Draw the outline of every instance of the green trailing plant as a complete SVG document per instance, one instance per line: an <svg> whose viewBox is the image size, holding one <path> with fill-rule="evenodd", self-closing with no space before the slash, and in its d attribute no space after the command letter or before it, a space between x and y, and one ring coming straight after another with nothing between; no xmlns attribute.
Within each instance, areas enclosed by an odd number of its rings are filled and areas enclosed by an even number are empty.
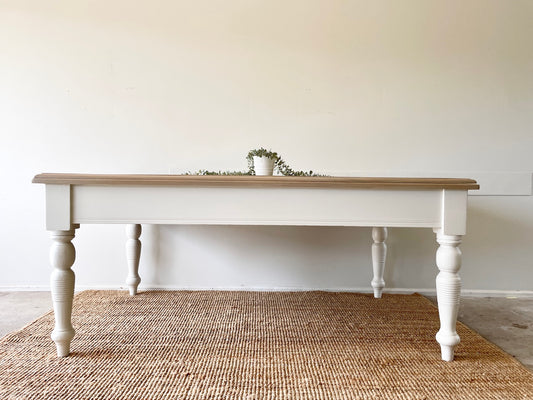
<svg viewBox="0 0 533 400"><path fill-rule="evenodd" d="M254 157L264 157L272 159L274 162L274 170L277 170L281 175L286 176L320 176L312 172L314 171L296 171L291 168L282 158L278 153L264 148L250 150L247 156L249 171L251 175L255 175L253 160Z"/></svg>
<svg viewBox="0 0 533 400"><path fill-rule="evenodd" d="M311 170L307 172L305 171L295 171L287 165L285 161L283 159L279 158L275 163L275 169L277 169L282 175L287 176L319 176L318 174L314 174Z"/></svg>
<svg viewBox="0 0 533 400"><path fill-rule="evenodd" d="M230 176L245 175L253 175L248 171L215 171L201 170L197 170L199 171L192 173L193 172L188 172L184 175L226 175Z"/></svg>
<svg viewBox="0 0 533 400"><path fill-rule="evenodd" d="M253 149L249 151L246 158L248 163L248 171L217 171L200 170L195 173L186 172L186 175L255 175L255 172L253 160L254 157L266 157L272 159L274 162L274 170L285 176L321 176L323 175L316 174L311 171L295 171L283 160L279 154L261 147L258 149Z"/></svg>

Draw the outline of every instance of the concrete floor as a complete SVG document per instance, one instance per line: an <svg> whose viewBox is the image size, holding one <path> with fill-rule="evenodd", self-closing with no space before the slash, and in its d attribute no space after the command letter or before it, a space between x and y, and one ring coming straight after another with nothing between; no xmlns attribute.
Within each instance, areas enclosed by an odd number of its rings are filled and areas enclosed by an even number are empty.
<svg viewBox="0 0 533 400"><path fill-rule="evenodd" d="M533 298L479 297L461 297L461 302L458 319L463 323L514 357L533 372ZM436 297L428 298L436 304Z"/></svg>
<svg viewBox="0 0 533 400"><path fill-rule="evenodd" d="M524 365L533 371L533 298L506 298L500 297L496 298L462 297L459 320L516 358ZM51 309L51 300L49 292L0 292L0 337L12 331L19 329ZM435 298L429 297L435 303Z"/></svg>

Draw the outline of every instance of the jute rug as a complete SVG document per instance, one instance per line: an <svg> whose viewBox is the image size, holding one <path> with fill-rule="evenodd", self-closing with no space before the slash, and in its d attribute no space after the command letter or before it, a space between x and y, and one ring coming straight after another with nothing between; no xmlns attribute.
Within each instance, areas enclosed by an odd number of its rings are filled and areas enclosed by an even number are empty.
<svg viewBox="0 0 533 400"><path fill-rule="evenodd" d="M437 310L428 300L418 295L386 295L381 300L362 294L315 292L229 292L211 291L189 292L145 292L131 298L126 292L106 291L86 291L75 296L73 321L77 334L72 344L72 353L68 358L57 359L54 345L49 336L53 326L53 314L49 313L0 341L0 399L247 399L476 399L533 399L533 375L510 356L461 324L458 328L462 341L456 352L456 361L449 363L440 361L440 349L434 338L439 325Z"/></svg>

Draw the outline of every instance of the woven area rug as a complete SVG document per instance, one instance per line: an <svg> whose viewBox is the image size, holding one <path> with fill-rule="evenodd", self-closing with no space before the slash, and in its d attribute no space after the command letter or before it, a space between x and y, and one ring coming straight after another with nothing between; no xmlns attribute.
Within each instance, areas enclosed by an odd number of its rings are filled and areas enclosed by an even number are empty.
<svg viewBox="0 0 533 400"><path fill-rule="evenodd" d="M69 358L56 358L54 345L49 336L53 326L53 313L48 313L20 331L9 335L0 341L0 399L225 399L447 399L533 399L533 374L504 352L461 324L457 327L462 340L456 351L456 361L449 363L440 360L440 349L434 338L439 325L437 309L421 295L385 295L381 300L365 294L314 292L231 292L212 291L144 292L132 298L126 292L107 291L87 291L77 295L74 302L73 323L77 332Z"/></svg>

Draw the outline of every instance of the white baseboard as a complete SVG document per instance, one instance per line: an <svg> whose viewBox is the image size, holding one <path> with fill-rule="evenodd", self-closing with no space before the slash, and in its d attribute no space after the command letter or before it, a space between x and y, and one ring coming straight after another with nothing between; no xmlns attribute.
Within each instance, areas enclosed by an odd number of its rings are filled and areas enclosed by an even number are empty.
<svg viewBox="0 0 533 400"><path fill-rule="evenodd" d="M233 291L315 291L338 292L373 293L372 287L359 287L353 288L348 287L326 288L300 287L226 287L222 288L204 287L184 287L164 285L154 285L144 286L140 285L139 291L160 290L184 290L193 291L210 290ZM509 298L528 297L533 297L533 290L508 290L476 289L463 289L460 294L465 297L505 297ZM398 294L408 294L417 293L428 296L436 296L436 288L385 288L383 293ZM51 291L49 286L34 285L36 286L0 286L0 292L29 291ZM127 290L127 286L105 285L76 285L76 292L86 290Z"/></svg>

